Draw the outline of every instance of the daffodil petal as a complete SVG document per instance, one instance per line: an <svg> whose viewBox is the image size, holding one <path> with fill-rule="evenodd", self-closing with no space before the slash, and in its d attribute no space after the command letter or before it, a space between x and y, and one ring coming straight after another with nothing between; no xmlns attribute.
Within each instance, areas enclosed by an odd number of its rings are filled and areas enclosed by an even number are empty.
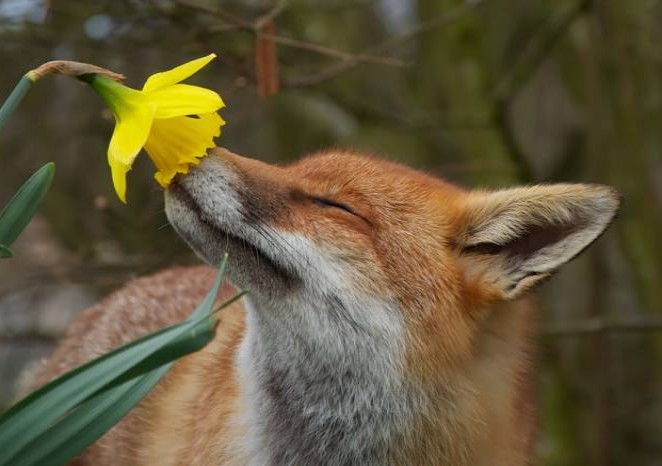
<svg viewBox="0 0 662 466"><path fill-rule="evenodd" d="M204 157L208 148L215 147L214 138L219 136L221 132L221 127L226 122L215 112L193 116L182 116L166 119L155 119L150 134L145 144L145 149L157 168L155 178L162 187L167 187L177 173L187 173L190 165L199 163L199 158Z"/></svg>
<svg viewBox="0 0 662 466"><path fill-rule="evenodd" d="M176 175L180 173L185 175L190 169L190 167L199 164L200 159L196 159L186 164L178 164L168 168L166 171L159 171L155 172L154 177L158 184L164 188L168 187Z"/></svg>
<svg viewBox="0 0 662 466"><path fill-rule="evenodd" d="M209 63L216 55L212 53L204 57L199 58L178 66L170 70L154 74L148 78L143 87L143 91L151 92L180 82L186 79L194 74Z"/></svg>
<svg viewBox="0 0 662 466"><path fill-rule="evenodd" d="M126 189L125 175L148 138L152 124L155 107L151 104L131 105L124 102L118 108L119 112L115 114L116 124L108 149L108 162L111 167L115 189L119 198L124 202Z"/></svg>
<svg viewBox="0 0 662 466"><path fill-rule="evenodd" d="M116 194L121 201L126 204L126 175L130 168L130 167L118 163L110 164L113 184Z"/></svg>
<svg viewBox="0 0 662 466"><path fill-rule="evenodd" d="M165 119L179 116L205 114L217 111L224 106L222 99L216 92L201 87L183 84L176 84L148 94L150 101L154 103L156 107L156 112L154 117L158 119Z"/></svg>
<svg viewBox="0 0 662 466"><path fill-rule="evenodd" d="M135 158L147 140L152 124L154 112L154 107L149 105L143 105L127 108L116 116L116 125L108 149L109 163L119 163L130 167Z"/></svg>

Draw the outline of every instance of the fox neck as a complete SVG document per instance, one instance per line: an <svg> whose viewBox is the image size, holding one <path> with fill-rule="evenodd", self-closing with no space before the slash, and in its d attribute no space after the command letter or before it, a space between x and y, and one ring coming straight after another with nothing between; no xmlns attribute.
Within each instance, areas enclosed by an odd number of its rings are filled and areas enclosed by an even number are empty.
<svg viewBox="0 0 662 466"><path fill-rule="evenodd" d="M393 447L405 436L412 418L411 404L407 400L403 379L403 331L398 312L391 303L318 294L314 296L295 296L285 302L275 302L252 297L247 300L247 333L239 353L239 369L242 388L248 412L246 421L250 439L246 443L251 464L387 464Z"/></svg>
<svg viewBox="0 0 662 466"><path fill-rule="evenodd" d="M526 463L521 455L530 423L514 415L517 373L521 371L521 352L525 308L512 312L501 310L485 325L498 327L474 351L474 357L461 368L437 370L443 377L425 382L406 375L406 331L396 304L352 297L316 295L296 298L278 303L253 297L247 300L247 331L238 355L238 367L242 405L247 410L242 420L248 436L242 442L242 455L250 465L308 464L393 464L518 465Z"/></svg>

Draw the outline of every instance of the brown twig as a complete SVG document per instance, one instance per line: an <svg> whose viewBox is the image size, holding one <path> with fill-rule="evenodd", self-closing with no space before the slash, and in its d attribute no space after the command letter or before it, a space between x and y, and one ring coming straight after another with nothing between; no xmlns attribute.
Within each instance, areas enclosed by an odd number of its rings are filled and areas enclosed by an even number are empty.
<svg viewBox="0 0 662 466"><path fill-rule="evenodd" d="M51 266L41 266L33 267L29 275L12 280L10 284L0 287L0 298L23 289L29 288L35 285L41 285L46 282L71 283L84 283L88 285L118 285L126 281L129 277L168 265L162 256L152 255L140 255L133 257L125 257L123 262L113 263L93 263L89 264L73 263L61 263Z"/></svg>
<svg viewBox="0 0 662 466"><path fill-rule="evenodd" d="M256 35L260 34L262 38L271 40L277 44L343 60L355 60L359 63L368 63L392 66L406 66L408 65L400 60L387 57L380 57L367 54L355 54L309 42L274 34L260 33L260 23L265 16L263 16L254 21L248 21L220 10L202 5L194 4L184 0L175 0L175 4L180 7L219 18L229 23L232 27L249 32ZM274 9L266 15L267 17L274 16Z"/></svg>
<svg viewBox="0 0 662 466"><path fill-rule="evenodd" d="M585 337L597 334L608 334L645 333L662 331L662 318L649 318L640 320L626 321L610 321L598 319L589 319L581 320L559 324L555 324L544 326L541 331L542 336L555 338L562 337ZM28 339L48 341L59 337L59 335L51 333L45 333L37 330L13 331L6 332L0 328L0 341Z"/></svg>
<svg viewBox="0 0 662 466"><path fill-rule="evenodd" d="M409 65L401 60L388 57L382 57L364 53L355 54L299 40L281 36L267 34L264 36L279 44L292 47L347 61L350 61L357 64L362 63L366 63L375 64L398 67L405 67Z"/></svg>
<svg viewBox="0 0 662 466"><path fill-rule="evenodd" d="M546 326L542 329L542 335L549 337L581 337L591 335L606 333L624 333L641 332L662 331L662 318L651 318L628 321L624 321L608 320L596 318L588 319L559 324L554 324Z"/></svg>
<svg viewBox="0 0 662 466"><path fill-rule="evenodd" d="M289 0L281 0L277 2L271 10L261 16L258 21L273 21L285 10L289 3Z"/></svg>
<svg viewBox="0 0 662 466"><path fill-rule="evenodd" d="M450 24L462 18L468 12L483 4L485 0L477 0L469 2L465 2L450 10L423 22L415 26L409 31L399 36L388 39L376 45L370 47L359 54L343 58L341 62L333 65L317 73L311 75L289 79L286 84L294 87L315 85L333 78L354 67L363 62L357 60L358 57L371 55L398 47L419 36L439 27Z"/></svg>

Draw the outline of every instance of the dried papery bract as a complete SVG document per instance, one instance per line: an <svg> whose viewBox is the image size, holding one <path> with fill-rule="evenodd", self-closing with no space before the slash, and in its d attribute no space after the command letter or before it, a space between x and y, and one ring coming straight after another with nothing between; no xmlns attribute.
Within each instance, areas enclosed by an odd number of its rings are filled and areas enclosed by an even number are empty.
<svg viewBox="0 0 662 466"><path fill-rule="evenodd" d="M112 71L92 64L73 61L59 60L47 62L32 70L25 75L32 81L36 81L50 74L59 74L78 78L85 75L95 74L104 76L115 81L121 81L125 79L124 75Z"/></svg>

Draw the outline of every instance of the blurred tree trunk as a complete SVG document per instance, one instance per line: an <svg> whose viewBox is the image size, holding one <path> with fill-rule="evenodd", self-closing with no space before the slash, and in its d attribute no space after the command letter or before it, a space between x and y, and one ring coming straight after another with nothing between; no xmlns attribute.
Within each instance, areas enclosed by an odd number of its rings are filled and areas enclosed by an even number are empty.
<svg viewBox="0 0 662 466"><path fill-rule="evenodd" d="M604 269L609 265L603 260L597 261L593 279L595 284L594 312L604 317L635 318L640 312L657 313L662 303L662 243L659 238L662 227L662 218L654 187L655 159L659 160L661 119L659 60L646 42L652 38L662 39L656 24L651 19L651 3L643 1L594 1L588 24L589 32L588 52L585 64L588 117L587 171L590 176L609 182L623 194L625 201L622 213L616 223L620 244L628 260L629 270L614 270L605 278ZM660 464L654 446L659 440L651 437L651 421L657 425L656 432L662 427L659 419L650 419L651 407L641 400L659 393L660 335L644 336L634 340L628 336L617 337L595 336L592 341L595 399L593 414L592 464L599 466L628 464L647 465ZM633 295L641 299L629 312L620 307L608 284L614 280L624 280L633 276L635 287ZM624 393L616 388L626 383L638 385L636 393ZM650 356L644 359L637 357L644 352Z"/></svg>
<svg viewBox="0 0 662 466"><path fill-rule="evenodd" d="M662 243L658 236L662 228L662 221L653 183L654 157L659 160L662 124L661 87L659 72L655 73L656 60L643 38L653 36L662 39L657 27L649 18L650 2L634 1L601 0L595 2L590 25L591 40L590 49L596 58L587 64L589 74L594 77L589 84L589 103L591 111L589 138L589 158L594 174L610 182L620 190L625 199L625 207L617 225L622 235L623 245L629 255L645 305L651 312L662 304L662 267Z"/></svg>

